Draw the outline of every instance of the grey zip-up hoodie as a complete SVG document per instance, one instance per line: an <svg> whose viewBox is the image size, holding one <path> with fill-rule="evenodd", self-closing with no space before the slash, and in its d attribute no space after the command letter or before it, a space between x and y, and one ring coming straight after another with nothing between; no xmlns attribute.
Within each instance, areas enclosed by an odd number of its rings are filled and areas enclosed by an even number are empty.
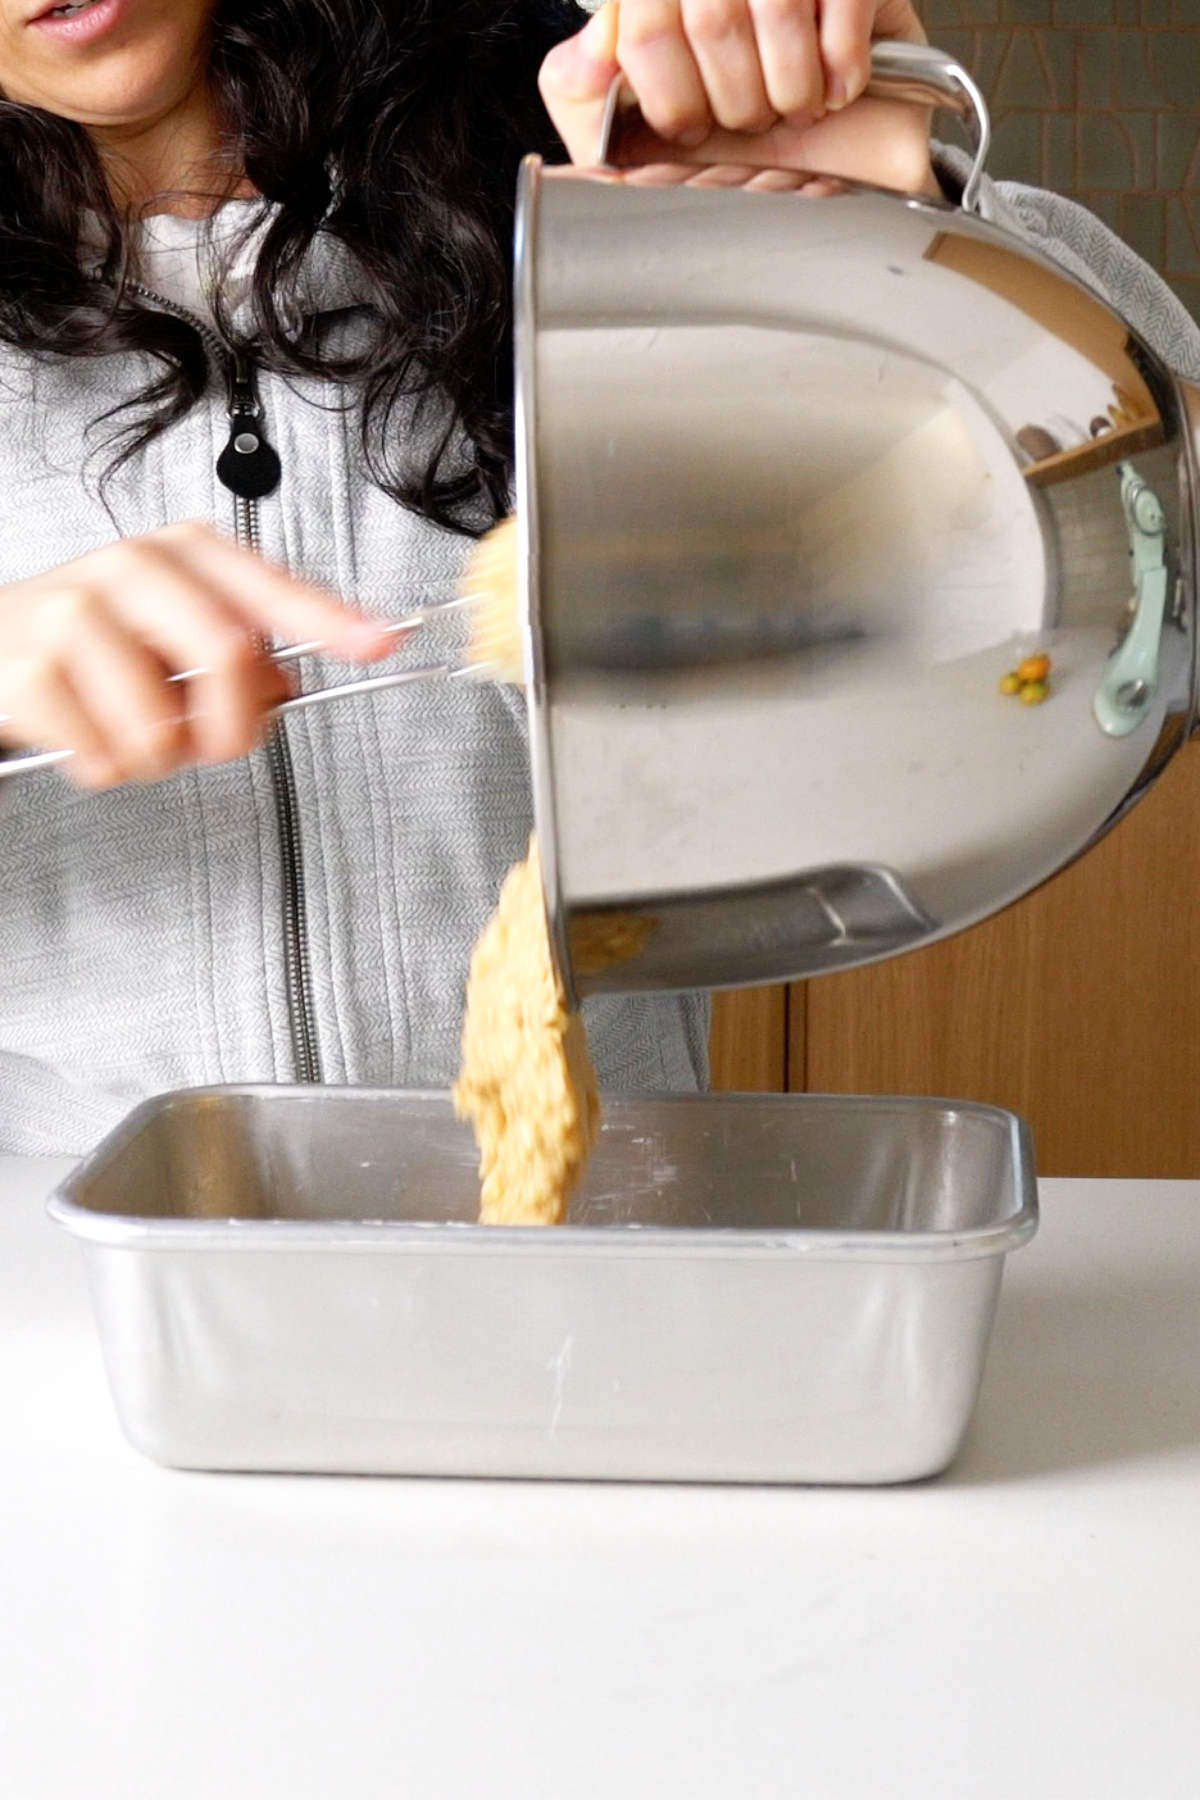
<svg viewBox="0 0 1200 1800"><path fill-rule="evenodd" d="M522 696L510 689L464 683L425 683L292 716L285 729L291 770L273 767L267 754L101 795L79 795L53 771L0 785L0 1150L82 1152L141 1098L170 1088L235 1081L290 1081L303 1072L330 1082L443 1087L455 1077L467 959L508 866L523 853L532 822ZM214 366L207 399L115 475L101 504L93 422L144 383L148 369L136 358L35 363L0 351L0 585L42 572L113 540L191 517L233 527L233 504L214 471L228 434L224 372ZM258 512L264 553L388 618L452 595L468 546L401 509L368 481L358 452L355 415L332 386L268 376L259 380L267 433L283 461L283 484ZM1090 215L1049 195L988 186L985 209L1100 287L1169 362L1200 377L1200 334L1160 281ZM662 996L589 1002L588 1036L605 1089L688 1089L704 1083L707 1010L701 998ZM312 265L310 306L352 322L345 271L331 257ZM308 672L312 685L351 678L348 668L319 663ZM435 660L440 646L423 634L412 655Z"/></svg>

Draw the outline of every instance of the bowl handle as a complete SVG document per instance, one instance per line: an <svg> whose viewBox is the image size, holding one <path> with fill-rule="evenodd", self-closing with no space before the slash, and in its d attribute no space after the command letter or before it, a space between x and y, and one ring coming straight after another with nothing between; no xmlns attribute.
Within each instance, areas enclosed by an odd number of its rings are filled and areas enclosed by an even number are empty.
<svg viewBox="0 0 1200 1800"><path fill-rule="evenodd" d="M956 59L934 47L898 41L881 41L872 46L872 73L865 92L872 97L907 100L915 104L954 111L966 120L975 159L962 193L962 209L976 212L980 185L990 147L991 129L987 104L974 78ZM631 120L628 87L622 74L612 82L602 122L597 163L603 166L619 166L619 142Z"/></svg>

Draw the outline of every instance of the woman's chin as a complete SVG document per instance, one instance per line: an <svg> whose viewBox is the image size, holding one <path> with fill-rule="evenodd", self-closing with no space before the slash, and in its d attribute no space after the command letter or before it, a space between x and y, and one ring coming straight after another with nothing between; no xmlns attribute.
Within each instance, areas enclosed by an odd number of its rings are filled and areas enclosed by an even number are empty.
<svg viewBox="0 0 1200 1800"><path fill-rule="evenodd" d="M109 133L134 136L141 130L151 128L185 103L190 90L188 84L180 85L176 72L172 71L173 79L163 79L161 72L126 71L119 80L110 72L102 76L98 72L64 85L51 97L37 96L31 102L102 136Z"/></svg>
<svg viewBox="0 0 1200 1800"><path fill-rule="evenodd" d="M205 32L199 28L186 33L168 20L137 34L135 40L94 47L88 54L23 57L17 67L0 67L0 85L9 97L93 129L134 132L141 126L151 127L185 102L203 76Z"/></svg>

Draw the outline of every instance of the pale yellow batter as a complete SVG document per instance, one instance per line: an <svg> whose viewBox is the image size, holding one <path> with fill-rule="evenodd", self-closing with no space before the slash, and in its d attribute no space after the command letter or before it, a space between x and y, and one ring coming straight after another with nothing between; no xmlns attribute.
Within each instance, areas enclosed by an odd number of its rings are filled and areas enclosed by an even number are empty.
<svg viewBox="0 0 1200 1800"><path fill-rule="evenodd" d="M596 1081L580 1016L570 1011L551 959L536 839L531 839L528 859L508 872L496 911L476 945L470 967L460 1073L453 1095L457 1113L472 1122L480 1152L481 1222L496 1224L560 1224L595 1141L601 1117Z"/></svg>

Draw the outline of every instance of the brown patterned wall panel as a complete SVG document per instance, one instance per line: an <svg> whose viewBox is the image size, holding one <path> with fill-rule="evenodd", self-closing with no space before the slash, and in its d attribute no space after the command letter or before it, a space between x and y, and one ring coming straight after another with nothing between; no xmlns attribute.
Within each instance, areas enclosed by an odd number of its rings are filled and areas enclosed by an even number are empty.
<svg viewBox="0 0 1200 1800"><path fill-rule="evenodd" d="M1200 321L1200 0L926 0L921 11L931 38L969 66L980 80L992 106L996 127L991 169L1000 176L1051 188L1084 202L1164 275Z"/></svg>

